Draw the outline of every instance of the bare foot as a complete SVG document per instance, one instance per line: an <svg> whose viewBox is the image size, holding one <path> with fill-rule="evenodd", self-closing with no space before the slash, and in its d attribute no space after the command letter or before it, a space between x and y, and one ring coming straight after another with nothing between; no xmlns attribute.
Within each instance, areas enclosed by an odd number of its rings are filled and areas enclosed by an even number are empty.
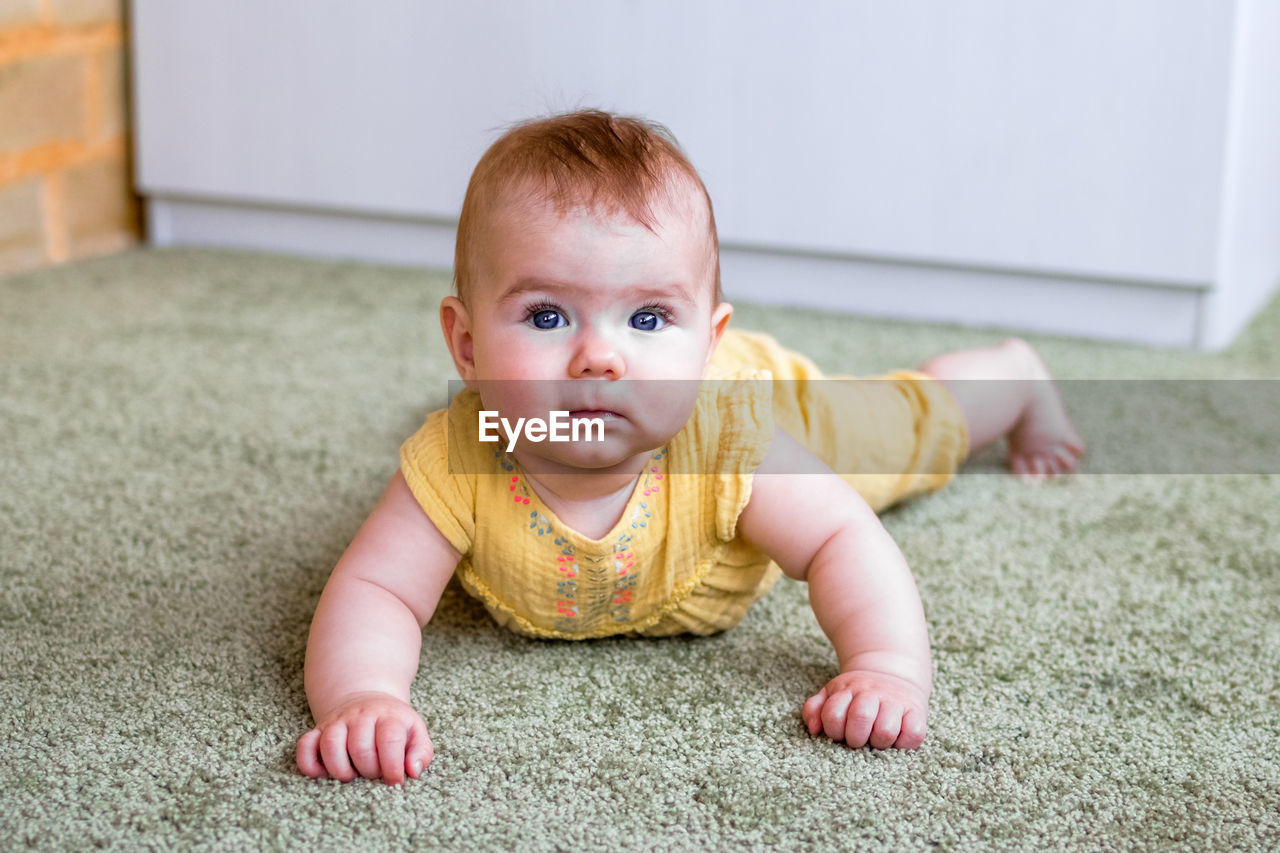
<svg viewBox="0 0 1280 853"><path fill-rule="evenodd" d="M1036 480L1072 472L1085 449L1084 443L1073 426L1059 392L1048 369L1033 348L1023 340L1014 338L1006 341L1002 345L1016 358L1031 389L1030 400L1008 435L1008 463L1013 473L1022 479Z"/></svg>

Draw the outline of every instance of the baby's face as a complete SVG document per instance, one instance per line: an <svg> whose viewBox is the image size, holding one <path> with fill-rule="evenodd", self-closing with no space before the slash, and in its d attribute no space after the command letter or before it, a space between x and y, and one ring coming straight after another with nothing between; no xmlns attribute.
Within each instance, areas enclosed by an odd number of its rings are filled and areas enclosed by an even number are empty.
<svg viewBox="0 0 1280 853"><path fill-rule="evenodd" d="M467 308L471 357L458 360L464 378L480 390L485 409L498 410L505 417L547 417L550 411L570 411L572 418L602 418L615 448L538 445L537 453L570 454L563 461L586 467L604 467L620 452L660 447L685 425L696 399L698 384L731 309L715 302L714 264L709 249L704 213L690 201L687 209L660 210L654 230L621 218L603 219L581 208L561 216L549 203L513 206L501 215L488 233Z"/></svg>

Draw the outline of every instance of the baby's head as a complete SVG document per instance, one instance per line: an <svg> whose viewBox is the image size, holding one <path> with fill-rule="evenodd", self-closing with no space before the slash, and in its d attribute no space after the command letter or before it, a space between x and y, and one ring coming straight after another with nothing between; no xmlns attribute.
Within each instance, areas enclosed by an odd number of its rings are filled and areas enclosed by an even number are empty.
<svg viewBox="0 0 1280 853"><path fill-rule="evenodd" d="M585 211L600 220L621 219L655 232L659 226L697 229L705 240L708 281L715 305L721 302L718 238L711 201L701 178L668 129L655 122L588 110L520 123L509 130L487 150L472 173L460 215L455 254L455 286L459 298L466 305L483 296L478 286L486 277L485 255L502 236L498 221L514 212L537 213L550 209L562 217L574 211Z"/></svg>
<svg viewBox="0 0 1280 853"><path fill-rule="evenodd" d="M568 411L576 417L604 416L609 446L563 450L559 460L570 467L607 467L613 459L662 444L680 429L692 411L700 379L733 309L720 301L718 245L710 200L700 178L664 127L591 110L525 123L504 134L483 156L470 181L459 224L455 272L458 295L445 298L441 308L442 329L461 377L480 392L483 408L515 417L547 418L550 411ZM650 382L581 382L624 379Z"/></svg>
<svg viewBox="0 0 1280 853"><path fill-rule="evenodd" d="M456 295L442 304L442 325L461 375L468 380L612 378L685 379L700 377L732 309L720 301L718 242L710 198L699 176L666 129L655 123L590 110L523 123L508 131L483 155L471 178L460 217L455 260ZM607 350L617 363L584 364Z"/></svg>

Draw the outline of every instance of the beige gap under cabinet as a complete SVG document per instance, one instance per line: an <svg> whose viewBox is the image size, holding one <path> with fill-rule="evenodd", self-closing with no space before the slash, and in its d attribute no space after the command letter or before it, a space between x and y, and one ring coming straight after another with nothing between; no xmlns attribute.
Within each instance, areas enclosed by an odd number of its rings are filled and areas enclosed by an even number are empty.
<svg viewBox="0 0 1280 853"><path fill-rule="evenodd" d="M132 1L139 190L147 199L151 239L155 244L235 246L449 268L455 223L470 169L501 127L522 117L588 105L640 114L668 123L702 172L718 209L726 292L733 298L886 316L1012 327L1159 344L1220 348L1228 343L1280 282L1280 0L959 0L928 2L705 0L467 0L304 0Z"/></svg>

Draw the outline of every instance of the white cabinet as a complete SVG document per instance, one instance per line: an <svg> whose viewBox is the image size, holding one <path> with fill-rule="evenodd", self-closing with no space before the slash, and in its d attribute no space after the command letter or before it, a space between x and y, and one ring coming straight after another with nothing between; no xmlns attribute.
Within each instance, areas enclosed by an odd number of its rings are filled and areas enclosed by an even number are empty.
<svg viewBox="0 0 1280 853"><path fill-rule="evenodd" d="M238 245L437 266L452 264L452 229L471 168L502 126L523 117L588 105L642 114L669 124L705 177L721 229L725 288L731 298L806 304L881 315L1005 325L1165 344L1225 345L1280 280L1280 0L1080 0L1067 4L1039 0L734 2L730 0L542 0L538 2L411 0L171 3L166 0L133 0L139 189L147 197L154 242Z"/></svg>

